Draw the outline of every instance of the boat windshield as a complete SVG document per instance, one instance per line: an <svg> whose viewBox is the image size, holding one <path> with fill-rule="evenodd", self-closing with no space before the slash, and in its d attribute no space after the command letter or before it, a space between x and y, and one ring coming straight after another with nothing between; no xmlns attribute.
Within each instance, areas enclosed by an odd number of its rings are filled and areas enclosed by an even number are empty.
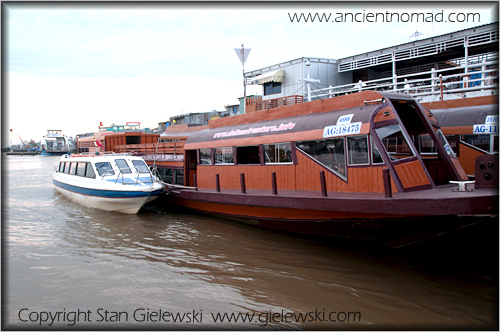
<svg viewBox="0 0 500 332"><path fill-rule="evenodd" d="M95 164L96 168L100 176L107 175L114 175L114 172L110 163L108 162L98 162L96 163Z"/></svg>
<svg viewBox="0 0 500 332"><path fill-rule="evenodd" d="M132 162L136 169L139 173L149 173L149 169L147 165L141 160L132 160Z"/></svg>
<svg viewBox="0 0 500 332"><path fill-rule="evenodd" d="M391 125L375 129L391 159L394 160L402 159L414 156L415 155L399 124Z"/></svg>
<svg viewBox="0 0 500 332"><path fill-rule="evenodd" d="M129 165L125 159L117 159L115 160L116 164L122 173L127 174L133 173L132 172L130 168Z"/></svg>

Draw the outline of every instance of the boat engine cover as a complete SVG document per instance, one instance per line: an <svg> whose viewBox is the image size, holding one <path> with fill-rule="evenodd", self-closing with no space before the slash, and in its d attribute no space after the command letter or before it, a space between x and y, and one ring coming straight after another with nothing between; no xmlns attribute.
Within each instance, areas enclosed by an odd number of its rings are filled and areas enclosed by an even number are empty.
<svg viewBox="0 0 500 332"><path fill-rule="evenodd" d="M493 188L498 187L499 183L498 175L499 173L499 169L498 156L488 154L484 154L484 155L477 157L475 161L475 189L484 188Z"/></svg>

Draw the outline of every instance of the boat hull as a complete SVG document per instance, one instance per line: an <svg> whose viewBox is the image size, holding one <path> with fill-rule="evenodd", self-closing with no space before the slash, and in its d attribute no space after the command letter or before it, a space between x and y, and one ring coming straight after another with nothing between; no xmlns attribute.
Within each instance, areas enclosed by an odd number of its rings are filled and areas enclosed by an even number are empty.
<svg viewBox="0 0 500 332"><path fill-rule="evenodd" d="M40 153L40 155L49 156L61 156L68 153L70 151L52 151L42 150Z"/></svg>
<svg viewBox="0 0 500 332"><path fill-rule="evenodd" d="M245 194L234 192L219 193L199 191L171 191L167 197L168 202L188 209L244 223L281 231L317 236L323 236L374 241L392 247L400 247L428 240L475 226L479 224L498 225L498 194L493 189L490 196L477 195L476 199L472 199L447 187L448 198L436 199L432 196L445 194L443 189L430 191L425 194L414 193L387 198L383 196L345 194L344 197L319 197L312 194L299 196L295 195L269 195L261 193Z"/></svg>
<svg viewBox="0 0 500 332"><path fill-rule="evenodd" d="M107 211L118 212L126 214L136 214L140 210L142 206L158 197L162 193L163 189L150 190L144 191L109 190L102 190L82 187L71 185L55 180L53 180L54 187L59 193L73 201L82 205Z"/></svg>

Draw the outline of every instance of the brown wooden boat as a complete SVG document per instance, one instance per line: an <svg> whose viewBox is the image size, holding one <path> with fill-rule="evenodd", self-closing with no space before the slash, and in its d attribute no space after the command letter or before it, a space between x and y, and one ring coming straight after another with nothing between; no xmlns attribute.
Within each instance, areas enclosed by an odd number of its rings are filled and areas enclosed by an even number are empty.
<svg viewBox="0 0 500 332"><path fill-rule="evenodd" d="M163 140L169 140L170 152L161 158L149 154L149 164L157 167L166 182L170 184L166 204L174 204L194 210L278 230L308 234L337 236L376 240L394 246L416 242L484 222L494 225L498 224L498 157L487 153L475 160L475 181L470 181L433 113L420 105L410 95L365 91L359 93L249 113L210 121L208 126L193 128L175 126L162 135ZM436 153L430 155L422 155L420 135L431 141Z"/></svg>

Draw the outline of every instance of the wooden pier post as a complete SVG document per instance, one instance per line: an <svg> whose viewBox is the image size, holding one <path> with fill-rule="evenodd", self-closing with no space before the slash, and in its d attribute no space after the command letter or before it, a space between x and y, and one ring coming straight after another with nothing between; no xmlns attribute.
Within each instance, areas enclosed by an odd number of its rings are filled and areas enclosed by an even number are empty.
<svg viewBox="0 0 500 332"><path fill-rule="evenodd" d="M321 192L323 197L327 197L327 189L326 182L325 173L324 171L320 171L320 176Z"/></svg>
<svg viewBox="0 0 500 332"><path fill-rule="evenodd" d="M277 187L276 172L272 172L272 191L273 195L277 195Z"/></svg>
<svg viewBox="0 0 500 332"><path fill-rule="evenodd" d="M220 179L219 174L217 174L215 175L216 187L216 191L219 192L220 192Z"/></svg>
<svg viewBox="0 0 500 332"><path fill-rule="evenodd" d="M385 195L386 198L391 198L392 196L392 190L390 178L390 173L389 169L384 169L383 172L383 179Z"/></svg>
<svg viewBox="0 0 500 332"><path fill-rule="evenodd" d="M240 175L241 192L241 193L245 194L246 192L246 190L245 175L246 174L242 173Z"/></svg>

